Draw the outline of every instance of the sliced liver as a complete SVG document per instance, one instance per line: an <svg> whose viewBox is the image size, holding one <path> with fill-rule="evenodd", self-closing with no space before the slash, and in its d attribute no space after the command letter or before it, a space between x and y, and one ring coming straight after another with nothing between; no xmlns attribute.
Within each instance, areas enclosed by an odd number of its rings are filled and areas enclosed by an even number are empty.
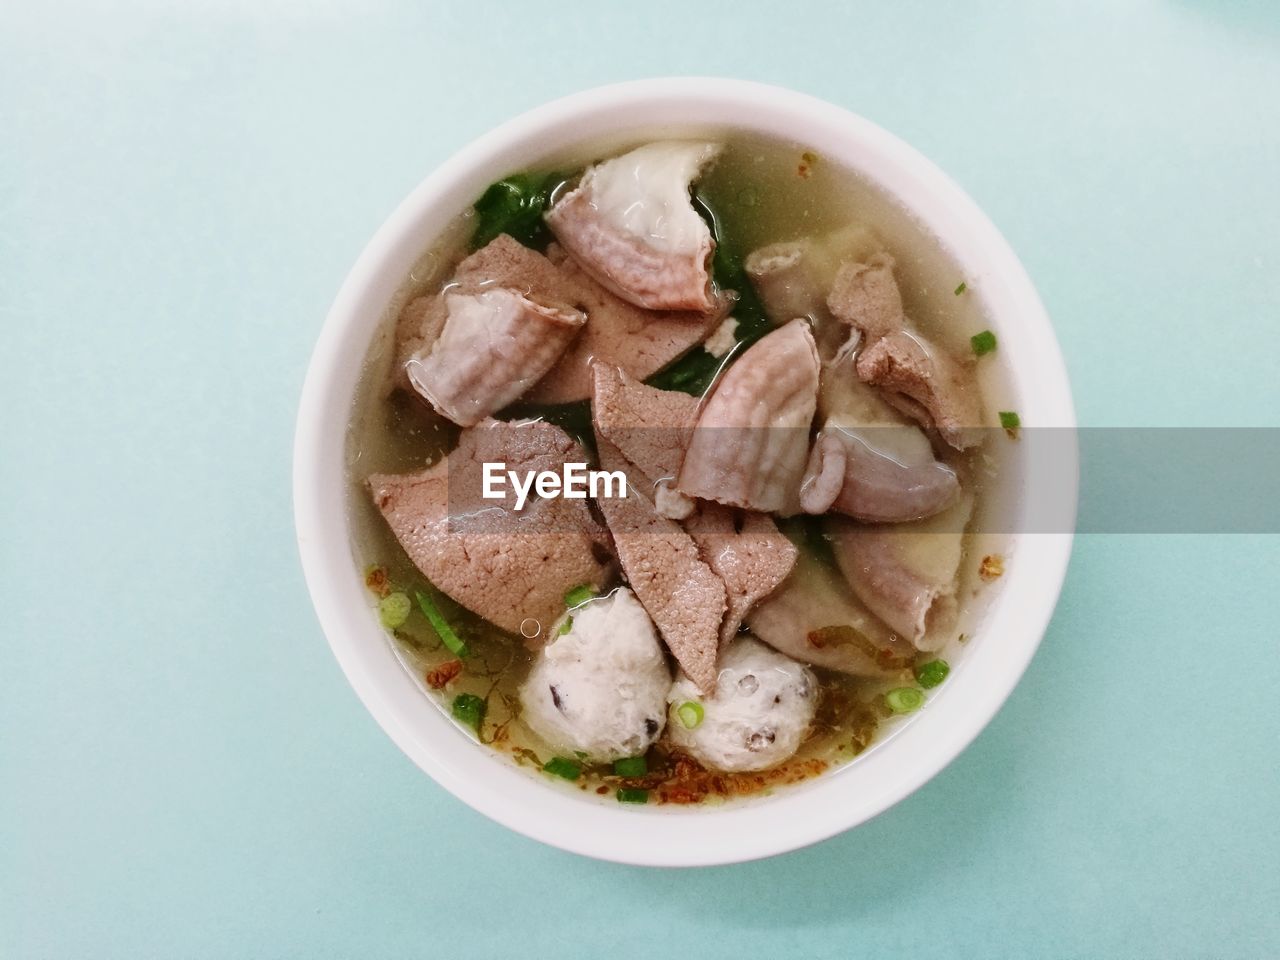
<svg viewBox="0 0 1280 960"><path fill-rule="evenodd" d="M597 361L593 366L594 381L593 418L597 431L619 450L626 459L655 481L676 477L697 415L698 399L687 394L646 386L621 368Z"/></svg>
<svg viewBox="0 0 1280 960"><path fill-rule="evenodd" d="M458 446L448 457L420 473L408 475L374 475L368 479L372 498L411 559L432 583L462 605L504 630L520 634L522 622L537 620L543 640L564 611L564 593L583 583L599 590L608 586L612 573L606 533L591 515L585 500L531 498L522 511L514 512L514 494L501 501L481 498L482 462L505 462L511 470L559 470L563 463L586 461L585 452L559 428L543 422L517 424L488 420L462 432Z"/></svg>
<svg viewBox="0 0 1280 960"><path fill-rule="evenodd" d="M684 526L697 545L702 558L725 584L727 599L727 610L720 629L720 647L730 642L737 633L746 615L758 602L772 593L787 577L795 564L798 551L788 538L780 532L769 515L749 512L742 513L715 503L703 501Z"/></svg>
<svg viewBox="0 0 1280 960"><path fill-rule="evenodd" d="M700 557L696 543L675 521L659 515L646 493L650 482L605 437L597 435L600 463L605 470L621 470L628 474L628 495L623 498L601 498L598 502L612 535L616 552L629 584L657 626L664 641L686 673L708 697L715 689L719 631L726 609L726 585Z"/></svg>

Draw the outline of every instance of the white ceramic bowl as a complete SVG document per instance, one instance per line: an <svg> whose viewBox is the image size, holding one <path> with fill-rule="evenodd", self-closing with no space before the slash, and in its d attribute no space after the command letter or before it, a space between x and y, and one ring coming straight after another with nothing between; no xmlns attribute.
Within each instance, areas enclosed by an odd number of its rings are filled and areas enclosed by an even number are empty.
<svg viewBox="0 0 1280 960"><path fill-rule="evenodd" d="M1056 603L1073 541L1070 532L1012 534L1013 561L984 617L980 634L965 647L950 679L902 729L841 769L762 799L707 808L622 806L545 782L471 740L428 698L397 657L372 608L352 546L343 450L361 366L375 331L412 267L445 226L471 205L489 183L508 174L613 143L734 128L794 140L878 183L903 204L952 251L965 277L979 278L985 312L999 339L1010 399L1026 426L1068 428L1072 442L1055 444L1056 461L1028 457L1022 466L1024 489L1055 491L1058 517L1074 518L1076 487L1073 407L1063 361L1050 322L1022 266L994 226L960 188L916 151L868 121L826 102L783 89L740 81L684 78L643 81L600 88L555 101L510 121L464 148L420 184L372 238L342 286L315 348L302 396L296 435L294 493L299 545L309 591L333 651L361 700L400 748L447 790L487 816L537 840L589 856L642 865L707 865L749 860L799 848L864 822L913 792L952 760L987 724L1012 690L1036 650Z"/></svg>

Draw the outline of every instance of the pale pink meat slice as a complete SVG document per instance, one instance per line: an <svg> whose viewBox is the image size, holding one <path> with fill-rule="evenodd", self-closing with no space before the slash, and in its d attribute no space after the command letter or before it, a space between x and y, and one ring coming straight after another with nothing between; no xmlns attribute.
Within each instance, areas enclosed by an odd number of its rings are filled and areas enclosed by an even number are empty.
<svg viewBox="0 0 1280 960"><path fill-rule="evenodd" d="M552 367L588 318L578 310L541 304L507 287L490 287L475 293L448 293L444 295L446 316L442 330L428 349L407 361L406 371L411 385L444 416L460 426L471 426L519 398Z"/></svg>
<svg viewBox="0 0 1280 960"><path fill-rule="evenodd" d="M589 168L577 187L558 200L546 214L545 220L570 255L601 284L632 304L646 309L709 312L717 307L708 266L714 245L708 226L691 206L690 185L720 150L716 144L679 141L653 142Z"/></svg>
<svg viewBox="0 0 1280 960"><path fill-rule="evenodd" d="M927 519L910 523L864 525L829 516L823 523L839 567L856 597L890 628L922 650L935 650L945 643L957 617L958 571L962 556L963 537L973 509L973 495L965 494L946 510Z"/></svg>
<svg viewBox="0 0 1280 960"><path fill-rule="evenodd" d="M918 422L935 427L946 442L957 449L965 449L981 442L980 414L976 389L970 385L972 373L943 350L917 334L903 330L884 337L865 347L858 355L856 369L861 380L885 390L885 400Z"/></svg>
<svg viewBox="0 0 1280 960"><path fill-rule="evenodd" d="M834 316L858 330L862 335L855 367L859 379L882 390L886 401L902 412L925 425L935 427L946 442L959 450L980 443L980 413L977 392L968 382L972 377L964 364L914 330L904 312L902 298L893 272L894 260L887 254L879 253L862 262L846 262L838 271L826 303Z"/></svg>
<svg viewBox="0 0 1280 960"><path fill-rule="evenodd" d="M859 677L884 678L900 676L910 664L914 651L910 644L895 636L848 588L837 571L806 552L801 552L791 573L784 583L753 608L746 617L746 625L760 639L792 658Z"/></svg>
<svg viewBox="0 0 1280 960"><path fill-rule="evenodd" d="M645 310L628 303L602 287L553 245L545 256L504 234L462 260L441 295L414 298L403 308L397 326L397 365L400 386L410 386L403 372L408 360L431 346L445 324L445 298L451 293L478 293L495 286L514 290L541 304L585 312L588 320L545 376L523 395L527 401L552 404L576 402L592 396L591 362L597 360L618 366L641 381L662 369L702 342L724 317L733 301L728 294L718 294L716 308L710 313Z"/></svg>
<svg viewBox="0 0 1280 960"><path fill-rule="evenodd" d="M864 262L845 263L837 272L826 303L834 316L862 332L864 345L906 328L907 322L901 295L893 272L894 260L888 253L877 253Z"/></svg>
<svg viewBox="0 0 1280 960"><path fill-rule="evenodd" d="M677 486L685 494L765 513L779 511L797 502L809 446L809 431L816 407L819 378L818 354L807 322L796 319L755 342L723 375L704 404L682 464Z"/></svg>
<svg viewBox="0 0 1280 960"><path fill-rule="evenodd" d="M710 313L642 309L621 299L602 286L555 246L547 252L559 269L575 304L589 315L589 320L583 331L553 368L527 396L530 401L542 403L566 403L588 398L592 393L592 363L602 362L619 367L637 380L644 380L703 342L724 318L734 301L733 295L718 293Z"/></svg>

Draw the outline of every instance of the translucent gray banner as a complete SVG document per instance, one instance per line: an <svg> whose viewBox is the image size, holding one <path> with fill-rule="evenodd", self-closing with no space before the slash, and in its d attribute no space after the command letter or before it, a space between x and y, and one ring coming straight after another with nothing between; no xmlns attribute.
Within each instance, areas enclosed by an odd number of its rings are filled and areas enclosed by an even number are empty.
<svg viewBox="0 0 1280 960"><path fill-rule="evenodd" d="M944 532L953 514L969 531L992 533L1280 533L1280 428L1048 428L982 429L965 434L966 450L958 451L936 439L923 455L954 471L961 491L975 496L974 511L936 511L928 532ZM553 507L532 491L518 512L514 493L499 499L483 497L484 460L449 458L448 475L449 527L458 532L560 533L579 527L581 512ZM655 503L658 487L674 488L673 471L647 470L617 453L630 452L633 458L679 463L689 435L678 428L634 427L614 435L612 460L602 465L591 436L562 459L585 464L588 469L625 467L631 492ZM714 445L723 455L727 489L735 471L770 470L772 452L811 447L809 431L777 429L713 428ZM903 427L857 428L852 444L905 471L882 471L871 479L877 483L911 482L911 468L920 466L921 447L903 446L894 434ZM515 470L561 470L555 457L505 455L490 448L485 459ZM785 508L767 511L782 516L804 514L796 497ZM846 483L872 482L851 468ZM594 514L596 505L588 497L584 503Z"/></svg>

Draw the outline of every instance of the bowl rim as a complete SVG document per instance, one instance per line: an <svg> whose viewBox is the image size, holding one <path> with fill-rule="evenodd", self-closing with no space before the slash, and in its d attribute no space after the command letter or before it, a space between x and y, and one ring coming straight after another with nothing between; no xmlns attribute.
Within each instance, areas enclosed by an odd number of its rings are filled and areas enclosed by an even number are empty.
<svg viewBox="0 0 1280 960"><path fill-rule="evenodd" d="M425 178L378 229L350 270L321 329L305 378L295 433L293 489L298 544L308 591L333 653L361 701L399 748L444 788L489 818L533 839L585 856L639 865L690 866L743 862L798 849L863 823L908 796L949 764L987 725L1015 687L1038 647L1060 595L1073 542L1072 532L1015 534L1017 558L956 675L908 725L843 768L764 798L707 810L610 806L585 800L578 791L534 777L462 733L407 673L377 621L356 567L347 502L346 437L361 367L378 323L415 262L447 224L492 181L575 142L722 127L799 140L880 183L940 237L980 288L1024 424L1069 428L1071 443L1058 443L1052 465L1031 458L1024 481L1030 490L1051 477L1065 531L1073 530L1078 494L1078 452L1074 441L1075 412L1062 353L1031 279L1001 234L966 192L915 149L856 113L806 94L749 81L699 77L671 77L606 85L557 99L515 117L466 145Z"/></svg>

